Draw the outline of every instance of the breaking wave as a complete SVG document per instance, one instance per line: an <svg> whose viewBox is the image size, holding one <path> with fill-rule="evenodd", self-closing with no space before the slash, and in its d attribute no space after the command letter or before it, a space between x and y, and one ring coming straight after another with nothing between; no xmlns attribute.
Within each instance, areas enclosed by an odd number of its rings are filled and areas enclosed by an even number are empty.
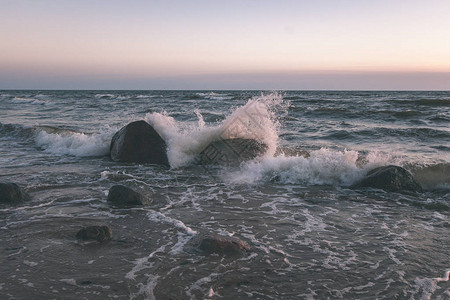
<svg viewBox="0 0 450 300"><path fill-rule="evenodd" d="M161 113L154 112L146 115L145 120L153 126L168 144L168 154L170 165L175 168L188 165L195 157L199 153L212 142L224 139L240 138L256 140L267 145L268 149L266 156L274 156L278 143L278 132L279 124L276 118L276 112L282 107L286 105L278 93L269 94L251 98L245 105L237 108L224 120L218 124L210 126L206 125L200 111L196 110L193 112L197 115L198 121L194 123L190 123L186 122L182 123L178 122L172 117L165 112Z"/></svg>
<svg viewBox="0 0 450 300"><path fill-rule="evenodd" d="M94 156L103 156L108 155L110 143L114 130L109 130L96 134L89 134L68 130L64 130L52 128L40 128L35 135L36 144L47 152L59 155L71 155L83 157Z"/></svg>
<svg viewBox="0 0 450 300"><path fill-rule="evenodd" d="M274 157L266 157L259 161L254 161L248 162L242 165L239 171L233 171L224 175L225 180L231 183L237 184L239 183L254 184L269 182L274 182L286 184L329 185L349 186L366 174L368 170L381 166L395 163L399 163L398 159L384 153L374 152L364 157L365 162L363 166L360 165L361 158L358 152L350 150L338 151L322 148L322 149L309 152L308 157L302 156L285 156L284 154Z"/></svg>

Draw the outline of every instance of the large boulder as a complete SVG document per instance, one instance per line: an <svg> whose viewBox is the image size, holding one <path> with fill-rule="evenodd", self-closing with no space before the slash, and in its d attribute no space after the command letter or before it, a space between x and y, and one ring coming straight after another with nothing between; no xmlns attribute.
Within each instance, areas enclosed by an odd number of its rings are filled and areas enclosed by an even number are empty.
<svg viewBox="0 0 450 300"><path fill-rule="evenodd" d="M201 234L195 238L194 243L197 249L201 250L204 254L208 255L212 254L229 255L236 255L243 254L247 252L251 249L249 245L244 241L238 238L234 237L230 237L214 234L208 233L210 234Z"/></svg>
<svg viewBox="0 0 450 300"><path fill-rule="evenodd" d="M121 185L116 185L111 187L108 194L107 201L108 202L117 207L122 208L144 205L147 201L145 197L141 194L128 187Z"/></svg>
<svg viewBox="0 0 450 300"><path fill-rule="evenodd" d="M85 241L95 241L102 242L106 241L111 240L112 236L112 229L105 225L102 226L88 226L81 229L77 232L76 237L77 239Z"/></svg>
<svg viewBox="0 0 450 300"><path fill-rule="evenodd" d="M167 147L166 143L150 124L144 121L135 121L120 129L112 138L110 146L110 156L113 161L136 163L142 163L159 164L169 166L169 163L166 151Z"/></svg>
<svg viewBox="0 0 450 300"><path fill-rule="evenodd" d="M268 148L268 146L254 139L249 139L235 138L233 139L222 139L211 143L204 149L200 153L197 158L196 163L200 165L218 165L235 166L245 161L251 160L265 154Z"/></svg>
<svg viewBox="0 0 450 300"><path fill-rule="evenodd" d="M351 186L351 188L363 188L368 187L382 189L386 191L398 192L402 191L406 191L421 192L422 188L420 184L414 179L410 172L399 166L390 165L376 168L368 172L365 178Z"/></svg>
<svg viewBox="0 0 450 300"><path fill-rule="evenodd" d="M0 182L0 205L1 203L8 204L18 204L22 202L30 200L31 198L20 186L15 183L5 182Z"/></svg>

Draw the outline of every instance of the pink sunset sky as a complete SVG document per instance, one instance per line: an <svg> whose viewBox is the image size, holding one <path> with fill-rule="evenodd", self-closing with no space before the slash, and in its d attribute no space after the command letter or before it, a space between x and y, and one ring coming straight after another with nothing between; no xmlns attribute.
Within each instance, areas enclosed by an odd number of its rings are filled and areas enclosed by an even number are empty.
<svg viewBox="0 0 450 300"><path fill-rule="evenodd" d="M7 0L1 2L0 19L0 89L287 89L450 90L450 0L361 1L344 0L292 1L243 0L213 1L113 1L85 1Z"/></svg>

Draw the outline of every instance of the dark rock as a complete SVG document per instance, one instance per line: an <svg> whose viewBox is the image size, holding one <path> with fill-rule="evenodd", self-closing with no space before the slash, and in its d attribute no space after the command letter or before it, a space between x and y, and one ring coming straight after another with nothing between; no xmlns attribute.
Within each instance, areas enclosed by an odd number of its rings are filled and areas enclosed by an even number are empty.
<svg viewBox="0 0 450 300"><path fill-rule="evenodd" d="M394 192L405 191L421 192L422 188L420 184L414 179L410 172L399 166L390 165L376 168L368 172L365 178L350 187L353 188L361 188L368 187L382 189L386 191L390 191Z"/></svg>
<svg viewBox="0 0 450 300"><path fill-rule="evenodd" d="M0 183L0 203L11 204L18 204L22 202L30 200L31 198L20 186L15 183L3 182L4 183Z"/></svg>
<svg viewBox="0 0 450 300"><path fill-rule="evenodd" d="M108 202L118 207L127 207L143 205L147 202L145 197L139 193L128 187L121 185L115 185L110 188L107 199Z"/></svg>
<svg viewBox="0 0 450 300"><path fill-rule="evenodd" d="M161 137L154 129L151 125L144 121L136 121L127 125L118 131L112 138L110 146L110 158L114 161L137 163L142 163L159 164L169 166L169 163L166 151L167 146L165 141Z"/></svg>
<svg viewBox="0 0 450 300"><path fill-rule="evenodd" d="M200 153L197 158L197 164L202 165L221 165L234 166L262 155L267 151L268 146L256 140L236 138L234 139L222 139L211 143L204 149Z"/></svg>
<svg viewBox="0 0 450 300"><path fill-rule="evenodd" d="M90 226L83 228L76 233L76 238L81 240L88 241L97 240L95 241L101 242L109 240L112 238L112 229L105 225L103 226Z"/></svg>
<svg viewBox="0 0 450 300"><path fill-rule="evenodd" d="M208 255L214 253L224 255L237 255L245 253L251 249L249 245L245 242L238 238L234 237L228 237L215 234L202 234L204 235L197 236L195 240L196 247L203 252Z"/></svg>

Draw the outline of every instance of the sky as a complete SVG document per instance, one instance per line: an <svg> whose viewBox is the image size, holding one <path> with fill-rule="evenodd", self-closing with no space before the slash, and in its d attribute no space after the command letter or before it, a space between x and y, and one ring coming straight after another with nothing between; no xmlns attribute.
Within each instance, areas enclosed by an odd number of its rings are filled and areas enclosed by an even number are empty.
<svg viewBox="0 0 450 300"><path fill-rule="evenodd" d="M288 89L311 90L450 90L450 0L380 0L374 1L352 0L222 0L129 0L125 1L109 0L0 0L0 89L253 89L276 90Z"/></svg>

